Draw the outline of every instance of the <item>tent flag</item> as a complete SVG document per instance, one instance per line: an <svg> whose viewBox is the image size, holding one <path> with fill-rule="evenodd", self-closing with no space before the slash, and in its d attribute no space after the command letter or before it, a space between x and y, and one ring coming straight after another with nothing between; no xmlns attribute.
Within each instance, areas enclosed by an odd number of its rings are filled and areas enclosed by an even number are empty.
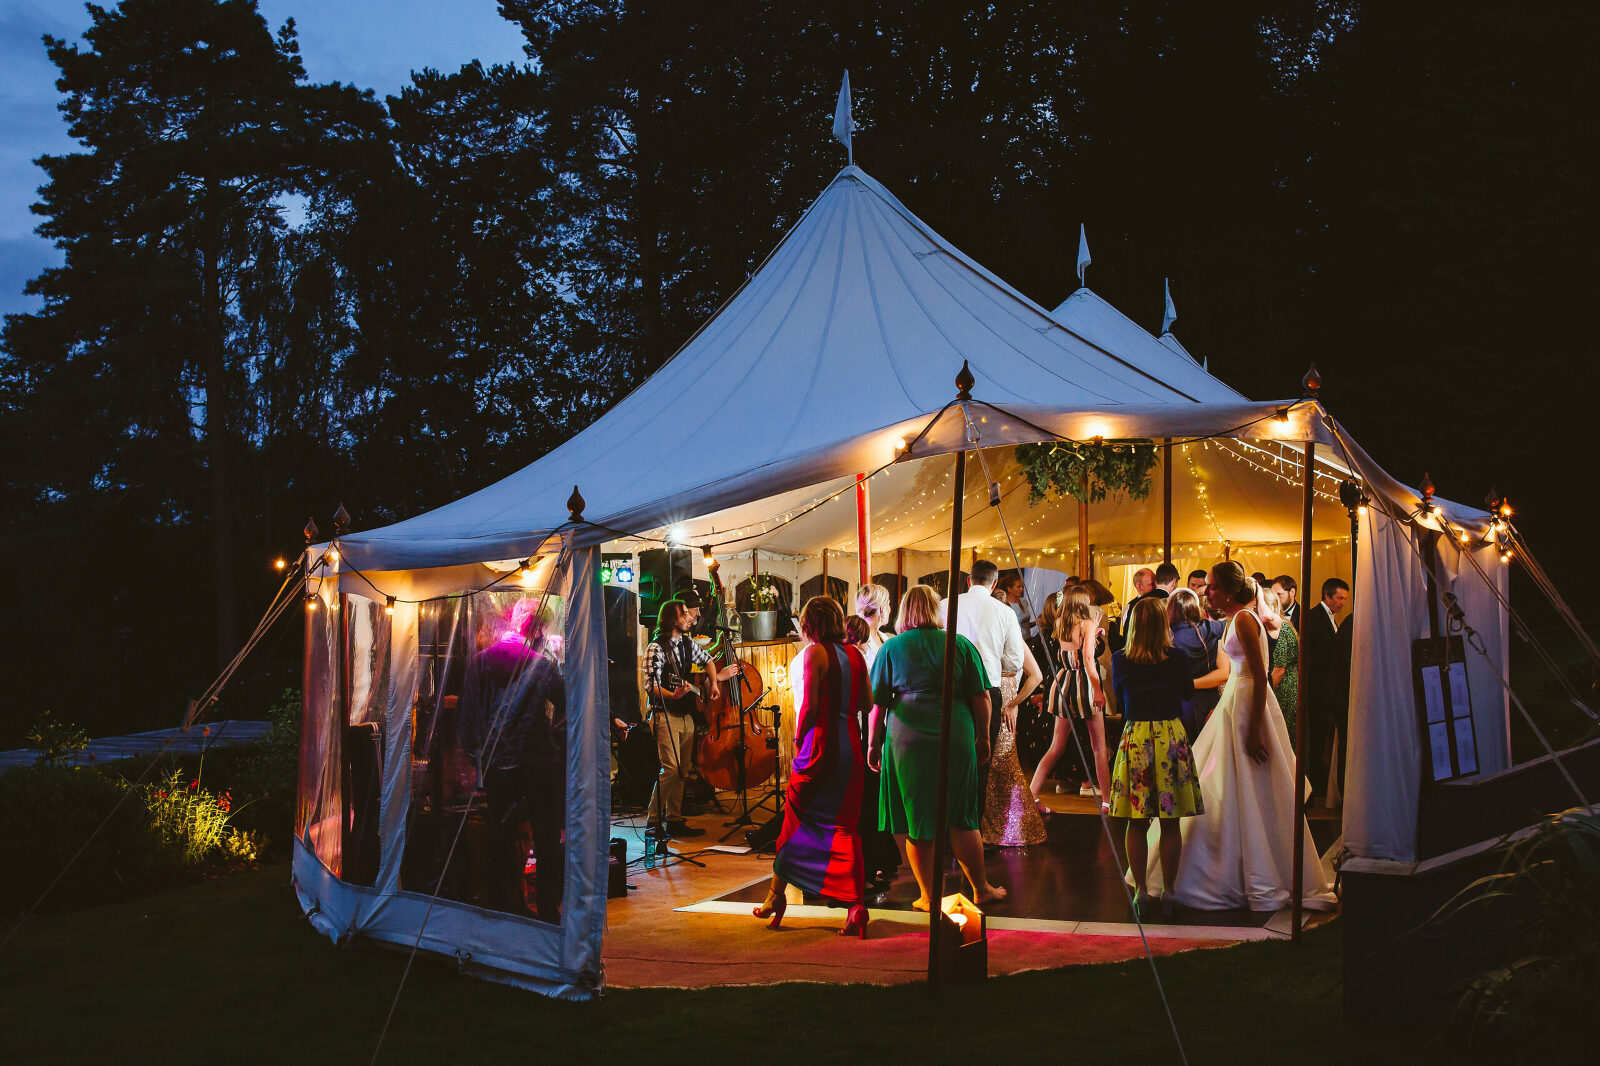
<svg viewBox="0 0 1600 1066"><path fill-rule="evenodd" d="M1165 307L1161 332L1163 334L1169 333L1173 324L1176 320L1177 314L1170 290L1170 279L1164 279L1165 293Z"/></svg>
<svg viewBox="0 0 1600 1066"><path fill-rule="evenodd" d="M835 138L846 147L848 165L853 165L852 133L857 128L851 114L851 101L848 69L844 73L841 89L836 106L832 131Z"/></svg>
<svg viewBox="0 0 1600 1066"><path fill-rule="evenodd" d="M1085 281L1085 271L1091 262L1086 236L1086 227L1080 223L1080 241L1077 262L1077 273L1081 286Z"/></svg>

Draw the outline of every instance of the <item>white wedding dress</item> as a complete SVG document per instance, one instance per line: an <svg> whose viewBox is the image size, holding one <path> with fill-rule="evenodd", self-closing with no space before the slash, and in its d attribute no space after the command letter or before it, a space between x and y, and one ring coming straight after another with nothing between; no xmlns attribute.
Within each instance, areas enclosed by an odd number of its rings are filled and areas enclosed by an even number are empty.
<svg viewBox="0 0 1600 1066"><path fill-rule="evenodd" d="M1222 649L1233 665L1218 704L1192 745L1205 813L1181 820L1183 846L1173 898L1182 905L1201 910L1248 909L1254 911L1277 911L1290 906L1292 891L1293 841L1290 828L1295 802L1295 758L1282 714L1270 685L1247 674L1243 647L1236 629L1237 613L1226 628ZM1303 905L1310 909L1331 910L1337 902L1315 847L1306 821L1299 826L1304 835ZM1258 765L1244 751L1252 692L1257 683L1266 688L1264 737L1269 758ZM1151 824L1149 883L1152 894L1162 894L1157 825ZM1258 627L1263 662L1267 661L1266 632Z"/></svg>

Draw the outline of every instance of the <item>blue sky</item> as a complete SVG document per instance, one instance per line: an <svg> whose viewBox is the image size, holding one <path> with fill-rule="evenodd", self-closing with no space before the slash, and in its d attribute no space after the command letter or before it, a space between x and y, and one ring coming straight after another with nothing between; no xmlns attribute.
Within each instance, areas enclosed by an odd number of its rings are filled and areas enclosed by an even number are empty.
<svg viewBox="0 0 1600 1066"><path fill-rule="evenodd" d="M406 85L411 71L429 67L450 71L475 58L488 63L522 61L522 37L517 27L499 17L495 0L260 0L260 11L274 30L290 17L295 19L305 66L311 81L339 81L375 90L380 98ZM39 219L28 210L44 177L32 161L40 155L67 152L74 148L57 109L56 71L45 55L41 37L47 34L76 41L89 20L80 0L0 0L0 313L33 309L35 301L21 294L26 281L60 260L57 251L32 232Z"/></svg>

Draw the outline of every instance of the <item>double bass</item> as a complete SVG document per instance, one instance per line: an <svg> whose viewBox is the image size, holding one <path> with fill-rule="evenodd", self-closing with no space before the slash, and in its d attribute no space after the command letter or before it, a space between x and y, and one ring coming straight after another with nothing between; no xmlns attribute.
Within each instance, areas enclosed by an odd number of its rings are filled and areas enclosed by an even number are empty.
<svg viewBox="0 0 1600 1066"><path fill-rule="evenodd" d="M763 727L753 714L755 706L767 692L756 666L737 657L726 629L719 625L717 669L737 666L737 671L722 684L717 696L711 697L708 686L697 697L700 709L710 728L701 739L698 758L701 776L719 792L758 786L774 774L777 766L777 747L767 745L771 731ZM719 623L724 617L724 594L717 568L711 567L710 572Z"/></svg>

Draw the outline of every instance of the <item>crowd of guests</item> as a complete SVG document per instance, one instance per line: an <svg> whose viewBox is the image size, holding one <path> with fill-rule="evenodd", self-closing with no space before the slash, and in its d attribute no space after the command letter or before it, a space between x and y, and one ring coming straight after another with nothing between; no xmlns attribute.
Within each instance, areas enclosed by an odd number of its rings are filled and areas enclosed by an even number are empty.
<svg viewBox="0 0 1600 1066"><path fill-rule="evenodd" d="M1004 899L1007 889L988 881L984 846L1020 846L1044 841L1050 809L1039 797L1059 761L1074 748L1086 755L1080 795L1098 798L1101 812L1118 821L1140 913L1178 903L1205 909L1276 909L1287 902L1293 837L1280 812L1294 805L1294 729L1300 683L1308 684L1313 790L1337 802L1347 707L1350 622L1339 620L1349 589L1339 578L1326 581L1317 607L1301 612L1292 576L1247 575L1234 561L1191 573L1182 588L1171 564L1134 574L1137 596L1120 611L1111 592L1095 580L1072 578L1029 618L1021 577L980 559L971 568L969 588L949 604L929 585L914 585L903 594L891 636L889 590L864 584L849 618L834 599L818 596L805 604L798 618L805 642L790 671L797 711L794 750L771 885L755 915L781 923L789 884L850 908L843 932L865 936L867 883L886 884L902 860L909 864L919 889L916 908L933 907L941 891L932 856L938 805L941 707L947 648L953 648L954 695L945 812L949 846L980 903ZM1030 779L1021 768L1016 740L1019 712L1041 687L1052 736ZM1313 847L1308 846L1304 901L1311 907L1333 900ZM1120 710L1121 732L1111 751L1106 720L1111 707ZM1302 635L1308 650L1307 679L1297 676ZM956 618L953 643L945 629L952 607Z"/></svg>

